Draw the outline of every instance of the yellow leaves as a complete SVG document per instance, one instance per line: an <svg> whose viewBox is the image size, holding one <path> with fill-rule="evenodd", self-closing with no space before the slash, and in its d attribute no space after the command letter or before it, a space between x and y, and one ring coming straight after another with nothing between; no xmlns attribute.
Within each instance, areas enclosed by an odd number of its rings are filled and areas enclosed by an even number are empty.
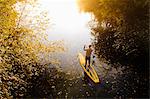
<svg viewBox="0 0 150 99"><path fill-rule="evenodd" d="M0 0L0 2L4 2L6 0Z"/></svg>
<svg viewBox="0 0 150 99"><path fill-rule="evenodd" d="M31 72L31 69L27 69L27 68L32 66L35 63L40 63L37 61L38 57L37 56L39 52L38 47L36 50L34 45L38 44L39 41L36 39L38 39L33 30L31 32L31 29L23 27L19 28L18 29L16 21L18 18L17 13L14 9L13 4L20 0L0 0L0 24L1 22L0 27L0 73L1 73L8 78L8 74L12 75L14 75L14 73L9 71L12 71L14 67L17 67L17 69L15 68L14 72L16 72L19 76L15 76L15 77L19 78L20 77L25 77L21 74L22 75L19 75L18 70L20 73L20 71L24 73L22 74L27 74ZM9 93L9 88L5 87L4 88L0 89L0 91ZM15 80L14 76L12 76L10 79L11 80ZM2 96L6 97L6 94L2 94ZM8 85L2 82L3 84L7 86ZM9 98L9 94L8 97L6 98ZM37 40L37 43L36 41Z"/></svg>
<svg viewBox="0 0 150 99"><path fill-rule="evenodd" d="M47 65L51 63L54 64L58 64L58 61L52 60L47 57L52 53L56 52L63 51L63 46L62 42L58 41L56 42L52 42L47 40L47 36L45 32L46 29L49 25L49 20L46 12L41 12L39 9L37 15L32 13L36 13L37 9L34 9L33 12L28 13L28 10L26 13L26 9L22 12L21 8L20 7L20 12L17 12L14 4L18 2L19 1L24 1L20 4L23 5L34 5L35 0L0 0L0 9L1 7L0 14L0 63L0 69L6 70L10 70L15 67L14 66L18 67L20 71L27 72L31 72L31 69L34 64L38 64L42 63L39 61L41 56L39 55L43 55L44 57L43 59L45 60Z"/></svg>
<svg viewBox="0 0 150 99"><path fill-rule="evenodd" d="M18 78L14 76L8 78L11 80L19 81L18 80Z"/></svg>
<svg viewBox="0 0 150 99"><path fill-rule="evenodd" d="M5 54L6 50L7 49L3 46L2 45L0 51L1 51L0 55L1 55Z"/></svg>

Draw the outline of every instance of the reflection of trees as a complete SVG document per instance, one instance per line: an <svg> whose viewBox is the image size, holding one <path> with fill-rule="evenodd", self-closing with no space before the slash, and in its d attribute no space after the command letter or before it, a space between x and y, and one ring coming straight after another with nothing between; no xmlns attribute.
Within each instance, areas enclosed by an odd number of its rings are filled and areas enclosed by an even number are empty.
<svg viewBox="0 0 150 99"><path fill-rule="evenodd" d="M148 73L149 69L148 68L149 56L148 52L149 34L149 4L148 0L79 0L78 4L79 4L80 8L85 12L89 12L93 14L95 18L93 22L90 23L91 31L91 33L94 37L93 44L94 42L96 53L99 57L99 59L105 59L111 63L116 63L118 62L122 64L122 65L126 65L133 66L133 70L137 72L138 70L137 74L141 81L137 82L136 83L136 79L134 82L128 81L134 84L136 86L138 86L138 88L136 94L139 97L144 97L148 96L147 87L148 89ZM131 78L135 76L134 74Z"/></svg>
<svg viewBox="0 0 150 99"><path fill-rule="evenodd" d="M94 14L95 18L93 25L91 24L90 24L92 32L92 34L95 38L94 41L96 52L100 57L100 58L104 58L112 63L116 62L137 64L143 66L145 66L145 61L147 61L148 57L148 25L149 27L148 18L149 18L148 13L148 1L146 0L125 0L127 1L121 0L81 0L78 2L82 10L86 12L90 12ZM96 27L95 23L97 23Z"/></svg>

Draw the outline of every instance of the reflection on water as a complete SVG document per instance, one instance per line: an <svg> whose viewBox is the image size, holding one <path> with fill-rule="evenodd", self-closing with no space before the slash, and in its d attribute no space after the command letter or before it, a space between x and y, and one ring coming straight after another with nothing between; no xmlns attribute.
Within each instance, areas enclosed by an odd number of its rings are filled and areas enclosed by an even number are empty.
<svg viewBox="0 0 150 99"><path fill-rule="evenodd" d="M79 65L77 58L78 51L83 53L83 47L85 44L87 45L91 43L91 39L90 30L87 26L87 24L91 19L90 15L81 13L78 11L77 6L74 1L58 2L59 1L53 2L47 0L45 2L42 0L42 5L43 4L44 8L47 8L49 16L51 17L51 21L53 25L48 29L47 30L49 39L52 40L63 40L66 48L67 50L63 53L57 55L61 63L61 67L68 75L72 75L72 79L67 81L66 84L67 91L63 94L63 86L62 89L57 95L61 97L65 95L66 98L71 97L77 98L78 97L103 97L108 98L112 97L121 98L125 98L126 96L131 97L136 93L137 85L139 82L139 78L136 73L132 69L127 66L117 66L117 68L113 68L116 66L111 66L111 64L107 64L103 62L99 62L98 59L97 59L95 68L98 74L101 81L101 83L95 86L94 84L94 86L82 79L83 77L83 73L82 69ZM113 64L116 65L120 65L118 64Z"/></svg>
<svg viewBox="0 0 150 99"><path fill-rule="evenodd" d="M79 73L76 74L82 74L81 69L78 63L77 56L78 52L82 52L84 44L85 45L86 43L86 45L90 44L91 40L90 30L87 25L88 23L91 19L91 15L87 13L80 13L78 7L76 3L76 0L67 0L63 1L45 0L41 0L40 2L44 9L45 9L48 11L48 15L50 16L51 23L52 25L47 29L48 37L51 40L62 40L64 43L66 51L65 52L58 55L57 55L59 59L61 62L61 66L63 70L74 73L73 72L75 71ZM74 65L75 64L77 65Z"/></svg>

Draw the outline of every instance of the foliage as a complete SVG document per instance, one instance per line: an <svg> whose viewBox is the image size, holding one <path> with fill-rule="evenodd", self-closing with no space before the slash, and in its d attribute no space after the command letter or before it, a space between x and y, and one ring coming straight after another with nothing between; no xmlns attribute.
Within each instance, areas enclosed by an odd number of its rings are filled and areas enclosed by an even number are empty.
<svg viewBox="0 0 150 99"><path fill-rule="evenodd" d="M45 30L49 21L46 17L46 13L45 15L35 15L35 17L24 17L28 15L28 12L25 7L26 6L31 7L35 4L35 0L0 0L0 31L0 98L20 98L25 96L30 87L28 85L32 83L31 80L32 79L36 76L41 75L50 64L52 65L55 63L50 61L52 60L41 62L42 58L41 59L42 52L44 56L45 55L50 54L56 51L61 51L63 50L62 45L56 42L50 42L46 40ZM17 11L16 10L17 4L19 5L20 2L23 7L23 10ZM38 28L36 24L37 24L38 21ZM29 22L33 24L26 23ZM42 16L43 22L41 19ZM32 19L31 21L30 18ZM27 21L28 18L29 20ZM47 58L49 57L44 57Z"/></svg>
<svg viewBox="0 0 150 99"><path fill-rule="evenodd" d="M149 4L148 0L79 0L78 3L80 6L81 10L92 13L93 14L95 18L94 19L90 24L92 32L92 34L95 38L94 42L95 46L96 52L100 57L110 61L111 63L120 62L125 64L126 63L130 63L144 67L148 62L148 47L149 21L149 17L148 8L149 8L148 4Z"/></svg>
<svg viewBox="0 0 150 99"><path fill-rule="evenodd" d="M118 67L114 64L117 63L121 63L124 67L128 69L127 66L129 66L133 71L133 75L130 76L135 78L133 83L129 78L128 82L130 82L134 84L132 87L136 89L134 95L132 92L126 96L129 97L148 98L148 91L149 63L149 1L147 0L78 0L78 3L82 11L91 13L94 16L93 19L89 24L91 28L91 33L94 37L93 42L93 46L94 44L96 54L98 55L100 60L104 59L110 63L115 67L117 68ZM123 88L126 88L126 86L122 81L121 85L122 83ZM135 77L140 78L139 82ZM127 95L123 94L122 93L122 97ZM132 91L131 87L129 91ZM127 91L123 92L124 93Z"/></svg>

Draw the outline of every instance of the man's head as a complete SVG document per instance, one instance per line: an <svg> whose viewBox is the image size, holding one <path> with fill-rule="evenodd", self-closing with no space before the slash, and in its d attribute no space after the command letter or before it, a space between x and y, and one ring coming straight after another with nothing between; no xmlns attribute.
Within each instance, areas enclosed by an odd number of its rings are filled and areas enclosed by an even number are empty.
<svg viewBox="0 0 150 99"><path fill-rule="evenodd" d="M89 45L89 48L91 48L91 45Z"/></svg>
<svg viewBox="0 0 150 99"><path fill-rule="evenodd" d="M95 58L95 56L92 57Z"/></svg>

